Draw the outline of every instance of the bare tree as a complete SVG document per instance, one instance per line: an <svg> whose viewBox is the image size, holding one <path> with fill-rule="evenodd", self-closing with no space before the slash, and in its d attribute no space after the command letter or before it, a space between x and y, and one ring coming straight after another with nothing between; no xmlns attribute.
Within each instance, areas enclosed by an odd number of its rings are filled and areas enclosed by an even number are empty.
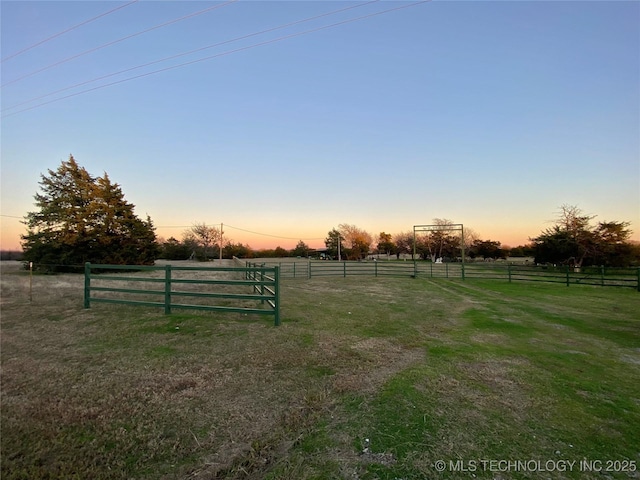
<svg viewBox="0 0 640 480"><path fill-rule="evenodd" d="M450 231L453 221L448 219L434 218L432 224L443 229L439 230L435 230L416 239L416 242L422 245L422 249L427 251L432 261L435 262L437 258L441 258L446 247L452 243L452 237Z"/></svg>
<svg viewBox="0 0 640 480"><path fill-rule="evenodd" d="M590 222L597 216L585 214L579 207L573 205L563 204L560 208L556 221L556 225L568 235L569 237L577 246L575 254L571 259L576 267L581 267L586 257L594 254L596 249L595 245L594 236Z"/></svg>
<svg viewBox="0 0 640 480"><path fill-rule="evenodd" d="M394 235L393 240L396 246L396 256L398 260L401 254L407 253L412 255L413 260L413 233L409 231L410 232L402 232Z"/></svg>
<svg viewBox="0 0 640 480"><path fill-rule="evenodd" d="M476 231L469 227L465 227L463 233L463 240L466 253L469 252L474 244L480 240L480 235Z"/></svg>
<svg viewBox="0 0 640 480"><path fill-rule="evenodd" d="M596 217L595 215L586 215L579 207L571 205L563 204L560 208L560 210L557 215L556 224L563 230L570 233L575 236L579 236L583 232L590 229L590 221Z"/></svg>
<svg viewBox="0 0 640 480"><path fill-rule="evenodd" d="M209 255L210 247L220 242L220 230L213 226L208 226L204 223L195 223L190 229L185 232L185 239L188 238L194 239L198 246L202 247L204 261L207 261Z"/></svg>

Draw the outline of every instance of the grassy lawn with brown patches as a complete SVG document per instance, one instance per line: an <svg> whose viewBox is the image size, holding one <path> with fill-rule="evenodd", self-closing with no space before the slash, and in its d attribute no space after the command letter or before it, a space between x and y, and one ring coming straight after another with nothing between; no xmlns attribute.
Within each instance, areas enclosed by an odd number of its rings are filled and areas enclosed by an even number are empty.
<svg viewBox="0 0 640 480"><path fill-rule="evenodd" d="M640 452L640 294L630 289L515 283L501 281L354 277L285 280L281 290L282 327L273 327L271 317L195 312L164 315L160 309L102 304L82 309L82 275L33 276L33 302L29 302L29 277L14 264L2 262L1 428L2 478L112 478L283 479L554 478L638 478ZM623 464L612 464L612 471L584 472L575 464L572 471L496 471L477 462L484 460L592 461L626 461L626 472L619 472ZM440 459L447 465L442 473L435 467ZM475 463L475 471L458 471Z"/></svg>

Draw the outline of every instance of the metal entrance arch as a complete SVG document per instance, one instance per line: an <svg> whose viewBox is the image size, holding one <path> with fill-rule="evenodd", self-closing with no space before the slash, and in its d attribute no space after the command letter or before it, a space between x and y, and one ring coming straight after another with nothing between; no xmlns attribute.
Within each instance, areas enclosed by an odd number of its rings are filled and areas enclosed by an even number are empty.
<svg viewBox="0 0 640 480"><path fill-rule="evenodd" d="M465 254L464 233L463 224L443 224L441 225L434 224L430 225L413 225L413 250L414 262L416 258L416 233L424 233L438 231L445 231L449 232L454 231L459 231L460 233L461 250L462 268L464 273Z"/></svg>

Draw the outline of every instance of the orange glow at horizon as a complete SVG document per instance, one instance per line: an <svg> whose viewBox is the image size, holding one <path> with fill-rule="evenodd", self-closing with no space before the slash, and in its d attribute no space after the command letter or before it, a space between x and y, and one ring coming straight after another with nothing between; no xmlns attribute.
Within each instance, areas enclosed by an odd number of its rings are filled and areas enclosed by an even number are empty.
<svg viewBox="0 0 640 480"><path fill-rule="evenodd" d="M284 229L279 230L273 225L269 226L274 230L268 232L259 230L260 225L250 232L231 227L225 225L223 240L225 244L229 241L236 244L240 243L254 250L274 249L280 247L289 250L293 249L300 240L313 249L325 247L324 240L329 232L334 226L325 227L321 229L317 228L300 226L298 233ZM530 238L542 232L548 225L537 226L512 224L508 226L469 226L483 240L499 241L503 247L516 247L531 243ZM0 250L7 251L17 251L21 250L20 236L26 232L25 225L21 223L21 219L10 217L0 217ZM184 232L190 227L169 228L157 227L156 234L159 240L166 240L172 237L182 241ZM369 230L374 240L372 247L375 248L379 231ZM640 232L634 232L630 240L634 242L640 242ZM391 229L384 229L384 231L393 235L412 228L399 230Z"/></svg>
<svg viewBox="0 0 640 480"><path fill-rule="evenodd" d="M323 235L318 235L308 230L299 236L285 231L277 231L279 235L263 233L264 234L251 233L231 228L225 226L223 240L225 244L229 241L233 243L240 243L254 250L274 249L280 247L289 250L294 249L300 239L311 248L321 248L325 246L324 239L332 227L328 227ZM21 250L20 235L25 233L25 227L19 219L3 218L0 227L0 250L11 251ZM500 241L503 246L515 247L529 243L529 235L518 232L508 232L503 231L498 235L488 234L483 231L478 231L480 238ZM182 228L164 228L160 227L155 230L159 240L166 240L172 237L181 240L188 227ZM370 232L374 240L374 248L377 241L379 232ZM392 234L401 233L394 231L387 231Z"/></svg>

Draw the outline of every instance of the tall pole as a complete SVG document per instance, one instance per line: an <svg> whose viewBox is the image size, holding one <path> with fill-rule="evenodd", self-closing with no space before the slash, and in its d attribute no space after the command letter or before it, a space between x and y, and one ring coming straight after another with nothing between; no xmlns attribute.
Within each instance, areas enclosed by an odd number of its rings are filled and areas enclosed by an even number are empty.
<svg viewBox="0 0 640 480"><path fill-rule="evenodd" d="M464 229L463 224L460 225L461 237L461 251L463 268L464 270L465 254L465 244Z"/></svg>
<svg viewBox="0 0 640 480"><path fill-rule="evenodd" d="M413 229L413 249L412 253L413 271L413 277L411 278L417 278L417 272L416 251L416 226L414 226ZM432 264L430 268L433 268Z"/></svg>
<svg viewBox="0 0 640 480"><path fill-rule="evenodd" d="M219 245L220 254L219 256L221 261L223 257L223 223L221 223L220 234L220 247Z"/></svg>

